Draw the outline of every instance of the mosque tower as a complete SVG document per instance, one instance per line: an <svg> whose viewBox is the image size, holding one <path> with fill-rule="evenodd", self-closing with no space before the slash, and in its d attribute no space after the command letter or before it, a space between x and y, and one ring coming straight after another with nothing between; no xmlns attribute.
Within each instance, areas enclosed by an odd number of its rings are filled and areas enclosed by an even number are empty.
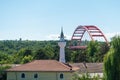
<svg viewBox="0 0 120 80"><path fill-rule="evenodd" d="M65 50L66 42L64 38L65 38L63 31L63 28L61 28L61 33L59 38L61 39L59 40L58 44L60 48L59 57L59 62L65 63L66 62L65 59Z"/></svg>

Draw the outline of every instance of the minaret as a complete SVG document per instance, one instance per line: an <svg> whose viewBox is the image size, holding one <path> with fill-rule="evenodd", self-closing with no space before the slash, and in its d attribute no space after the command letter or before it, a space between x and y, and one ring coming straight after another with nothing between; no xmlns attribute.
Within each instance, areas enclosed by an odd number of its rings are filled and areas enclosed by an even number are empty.
<svg viewBox="0 0 120 80"><path fill-rule="evenodd" d="M58 44L60 48L59 59L60 62L65 63L66 62L65 59L65 50L66 42L64 38L66 37L64 37L63 28L61 28L61 33L59 38L61 39L59 40Z"/></svg>

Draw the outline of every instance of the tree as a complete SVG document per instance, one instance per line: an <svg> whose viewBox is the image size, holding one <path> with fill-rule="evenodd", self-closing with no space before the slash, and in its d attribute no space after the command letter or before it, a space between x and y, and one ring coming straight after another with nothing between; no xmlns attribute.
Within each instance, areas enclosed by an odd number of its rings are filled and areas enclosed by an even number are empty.
<svg viewBox="0 0 120 80"><path fill-rule="evenodd" d="M10 68L12 67L7 65L5 66L0 66L0 80L6 80L7 78L7 74L5 70Z"/></svg>
<svg viewBox="0 0 120 80"><path fill-rule="evenodd" d="M46 45L44 49L45 53L47 59L52 59L54 56L54 50L50 44L49 44L47 45Z"/></svg>
<svg viewBox="0 0 120 80"><path fill-rule="evenodd" d="M53 47L54 51L54 55L53 59L58 60L59 60L59 47L60 46L56 45Z"/></svg>
<svg viewBox="0 0 120 80"><path fill-rule="evenodd" d="M100 47L98 42L96 41L90 41L90 43L88 45L86 52L89 58L89 62L95 62L96 60L95 54L96 56L100 50Z"/></svg>
<svg viewBox="0 0 120 80"><path fill-rule="evenodd" d="M33 60L33 57L29 55L27 56L26 56L23 58L22 59L21 63L24 64L29 62Z"/></svg>
<svg viewBox="0 0 120 80"><path fill-rule="evenodd" d="M94 56L97 58L97 62L103 62L104 57L106 53L107 53L109 49L109 45L107 43L103 42L101 42L100 45L100 49L97 55Z"/></svg>
<svg viewBox="0 0 120 80"><path fill-rule="evenodd" d="M38 59L36 60L42 59L46 59L46 57L45 52L43 48L41 48L35 52L34 59Z"/></svg>
<svg viewBox="0 0 120 80"><path fill-rule="evenodd" d="M104 58L104 74L105 80L120 80L120 36L116 36L112 38L111 44L111 48L110 49Z"/></svg>
<svg viewBox="0 0 120 80"><path fill-rule="evenodd" d="M0 62L1 66L3 64L13 63L12 58L12 56L7 54L3 53L0 52Z"/></svg>
<svg viewBox="0 0 120 80"><path fill-rule="evenodd" d="M27 57L32 56L32 50L31 50L27 48L23 48L21 49L15 54L13 56L14 60L13 58L14 63L18 64L21 63L26 63L27 61L26 62L23 61L27 59L25 58L29 58ZM29 59L28 61L29 62Z"/></svg>
<svg viewBox="0 0 120 80"><path fill-rule="evenodd" d="M86 58L87 60L86 54L84 50L75 50L71 52L71 54L69 53L67 54L70 54L71 58L71 62L85 62L83 61L87 62Z"/></svg>
<svg viewBox="0 0 120 80"><path fill-rule="evenodd" d="M26 56L31 55L32 54L32 50L24 48L23 48L21 49L20 49L18 53L20 57L21 56L23 57Z"/></svg>

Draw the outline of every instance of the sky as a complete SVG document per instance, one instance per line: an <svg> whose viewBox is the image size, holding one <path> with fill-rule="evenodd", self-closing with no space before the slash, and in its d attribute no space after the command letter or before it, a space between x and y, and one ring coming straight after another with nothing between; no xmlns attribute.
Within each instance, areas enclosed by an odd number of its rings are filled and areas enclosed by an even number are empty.
<svg viewBox="0 0 120 80"><path fill-rule="evenodd" d="M120 0L0 0L0 40L15 40L21 38L24 40L59 40L59 38L58 37L61 31L61 27L63 27L63 30L65 35L67 39L70 39L76 27L80 25L94 25L96 26L104 33L108 40L109 40L115 35L120 34Z"/></svg>

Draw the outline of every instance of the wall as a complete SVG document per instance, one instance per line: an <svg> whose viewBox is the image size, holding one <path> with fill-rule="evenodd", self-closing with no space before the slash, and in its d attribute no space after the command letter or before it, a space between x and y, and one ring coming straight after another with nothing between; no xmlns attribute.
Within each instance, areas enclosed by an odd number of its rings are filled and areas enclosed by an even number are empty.
<svg viewBox="0 0 120 80"><path fill-rule="evenodd" d="M7 80L67 80L71 80L72 76L72 73L71 72L7 72ZM64 78L62 79L60 79L59 75L61 74L62 73L64 74ZM21 74L24 73L25 73L26 77L25 75L25 78L21 78ZM34 74L38 73L36 74L38 74L38 78L34 78Z"/></svg>

